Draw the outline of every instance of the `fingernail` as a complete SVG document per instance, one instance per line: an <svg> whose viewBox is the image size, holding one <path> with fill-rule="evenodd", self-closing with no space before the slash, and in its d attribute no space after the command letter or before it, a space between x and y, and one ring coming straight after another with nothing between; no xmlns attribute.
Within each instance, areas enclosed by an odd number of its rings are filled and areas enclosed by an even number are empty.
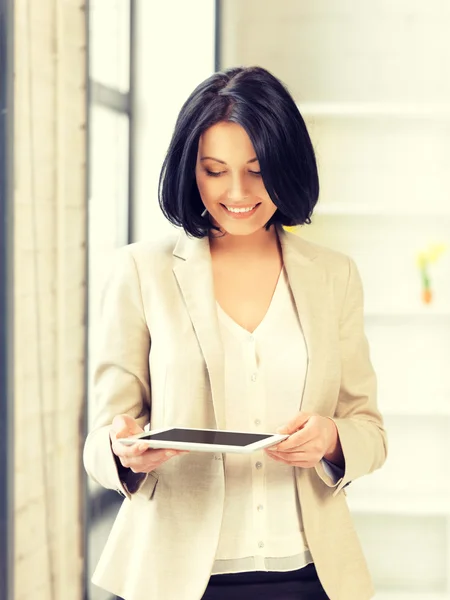
<svg viewBox="0 0 450 600"><path fill-rule="evenodd" d="M148 446L145 444L140 444L138 450L139 448L139 451L143 452L148 450Z"/></svg>
<svg viewBox="0 0 450 600"><path fill-rule="evenodd" d="M165 455L168 457L171 457L175 455L176 453L172 451L166 451Z"/></svg>

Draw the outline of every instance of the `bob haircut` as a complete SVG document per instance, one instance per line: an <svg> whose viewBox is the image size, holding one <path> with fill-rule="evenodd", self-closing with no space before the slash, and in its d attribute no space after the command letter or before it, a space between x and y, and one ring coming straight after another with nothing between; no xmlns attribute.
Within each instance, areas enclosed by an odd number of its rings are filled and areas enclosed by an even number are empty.
<svg viewBox="0 0 450 600"><path fill-rule="evenodd" d="M195 172L199 139L204 131L219 122L233 122L242 126L250 138L260 165L261 175L266 189L277 210L266 225L266 230L274 223L287 226L300 225L311 222L310 217L318 199L319 189L317 166L313 147L304 121L291 95L279 80L264 68L255 66L231 68L214 74L198 85L183 105L177 119L173 135L160 173L158 196L160 206L165 216L172 224L182 227L189 236L201 238L206 236L211 229L217 229L210 220L201 215L205 209L196 183Z"/></svg>

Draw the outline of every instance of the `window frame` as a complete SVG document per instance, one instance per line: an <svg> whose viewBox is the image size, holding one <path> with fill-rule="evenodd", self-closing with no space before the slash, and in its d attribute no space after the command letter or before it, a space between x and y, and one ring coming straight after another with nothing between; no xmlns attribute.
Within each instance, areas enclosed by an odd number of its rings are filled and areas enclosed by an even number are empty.
<svg viewBox="0 0 450 600"><path fill-rule="evenodd" d="M13 300L14 293L13 282L13 236L14 232L13 213L14 189L13 155L14 121L13 103L14 97L14 81L13 77L14 59L13 47L14 41L14 0L0 0L0 409L2 416L0 420L0 599L13 600L14 562L14 483L13 479L14 465L14 374L13 367L14 335Z"/></svg>
<svg viewBox="0 0 450 600"><path fill-rule="evenodd" d="M91 148L92 138L91 107L96 106L106 108L118 114L128 116L128 150L127 163L128 171L126 217L126 233L127 243L132 243L134 234L133 230L134 198L133 173L134 157L133 153L134 141L134 113L135 59L136 0L128 0L129 4L130 23L129 28L129 89L126 93L107 85L101 83L91 78L90 61L91 36L90 25L90 1L86 0L85 21L87 46L86 57L86 76L87 80L86 91L86 120L87 124L86 147L86 231L90 232L89 209L89 204L91 197L91 185L93 168ZM91 599L90 571L90 533L94 524L101 519L106 510L116 504L119 497L116 493L108 490L101 490L99 494L94 497L89 491L87 476L83 469L82 478L82 494L83 508L82 512L83 528L84 569L83 578L83 597L87 600ZM89 427L88 419L89 360L90 362L89 335L85 335L85 359L86 363L84 389L85 398L82 431L83 439L87 436ZM88 333L90 320L89 308L90 304L90 290L89 281L90 265L89 246L86 253L86 262L85 266L88 279L85 298L86 313L85 326Z"/></svg>
<svg viewBox="0 0 450 600"><path fill-rule="evenodd" d="M216 72L221 71L221 50L222 38L221 34L222 20L222 0L215 0L215 36L214 59L214 68Z"/></svg>
<svg viewBox="0 0 450 600"><path fill-rule="evenodd" d="M90 44L89 17L89 0L87 0L86 14L87 28L87 61L88 95L87 113L89 117L89 110L91 105L100 106L128 117L129 127L128 170L128 178L127 229L128 233L127 238L128 243L133 242L133 201L134 193L132 168L134 163L133 149L134 143L134 100L135 78L135 46L134 42L136 27L136 0L128 0L130 13L130 24L129 37L130 41L129 66L129 89L126 93L112 87L96 81L90 78L89 54ZM88 182L90 178L91 165L88 161ZM90 124L88 119L88 144L90 140ZM90 189L88 185L89 199L90 195Z"/></svg>

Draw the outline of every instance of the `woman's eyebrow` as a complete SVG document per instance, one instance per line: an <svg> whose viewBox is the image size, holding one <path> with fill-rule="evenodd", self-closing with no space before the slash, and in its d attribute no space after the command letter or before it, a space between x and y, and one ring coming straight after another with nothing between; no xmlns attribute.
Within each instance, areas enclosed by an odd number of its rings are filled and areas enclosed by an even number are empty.
<svg viewBox="0 0 450 600"><path fill-rule="evenodd" d="M208 156L205 156L200 158L200 161L208 160L212 160L225 165L227 164L226 162L216 158ZM258 160L257 157L255 157L246 162L248 164L259 161Z"/></svg>

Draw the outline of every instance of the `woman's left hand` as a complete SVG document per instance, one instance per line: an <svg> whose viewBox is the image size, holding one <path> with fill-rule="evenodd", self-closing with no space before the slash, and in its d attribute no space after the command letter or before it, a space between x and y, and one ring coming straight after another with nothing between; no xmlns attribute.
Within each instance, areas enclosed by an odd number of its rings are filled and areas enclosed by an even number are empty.
<svg viewBox="0 0 450 600"><path fill-rule="evenodd" d="M309 468L313 467L325 458L336 464L343 462L343 457L336 425L330 418L317 415L300 412L295 418L286 425L278 429L276 433L289 434L288 438L274 446L266 449L266 453L275 460L294 466Z"/></svg>

